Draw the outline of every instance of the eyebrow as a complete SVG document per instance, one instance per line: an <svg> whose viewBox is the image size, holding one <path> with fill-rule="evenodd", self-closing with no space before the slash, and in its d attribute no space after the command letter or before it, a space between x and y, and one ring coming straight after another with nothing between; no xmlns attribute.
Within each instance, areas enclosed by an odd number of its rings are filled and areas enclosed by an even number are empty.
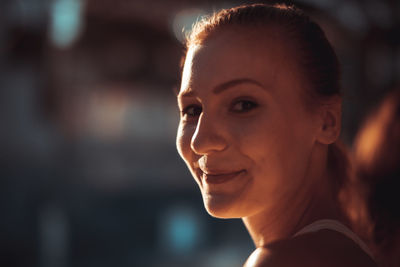
<svg viewBox="0 0 400 267"><path fill-rule="evenodd" d="M242 78L240 79L236 79L225 82L215 87L212 91L214 94L218 94L226 90L241 84L247 83L254 84L260 87L264 88L264 86L260 83L255 80L248 78Z"/></svg>
<svg viewBox="0 0 400 267"><path fill-rule="evenodd" d="M262 84L255 80L248 78L241 78L239 79L234 79L223 83L216 86L212 91L214 94L218 94L233 87L238 86L238 85L247 83L256 85L262 88L265 88ZM195 92L190 89L185 92L182 93L184 94L179 94L179 96L183 97L187 97L194 96L195 94Z"/></svg>

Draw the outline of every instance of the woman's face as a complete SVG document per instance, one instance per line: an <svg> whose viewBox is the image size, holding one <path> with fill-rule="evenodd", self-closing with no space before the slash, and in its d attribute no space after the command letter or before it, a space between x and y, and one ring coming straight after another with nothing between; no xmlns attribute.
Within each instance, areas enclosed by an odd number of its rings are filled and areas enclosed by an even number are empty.
<svg viewBox="0 0 400 267"><path fill-rule="evenodd" d="M201 45L190 47L185 61L178 101L181 115L177 136L177 148L200 188L207 211L215 217L232 218L246 217L265 211L280 210L291 203L307 184L306 176L311 153L315 145L316 126L311 113L306 109L303 99L299 73L289 48L279 37L272 34L263 36L256 32L227 30L222 33L206 41Z"/></svg>

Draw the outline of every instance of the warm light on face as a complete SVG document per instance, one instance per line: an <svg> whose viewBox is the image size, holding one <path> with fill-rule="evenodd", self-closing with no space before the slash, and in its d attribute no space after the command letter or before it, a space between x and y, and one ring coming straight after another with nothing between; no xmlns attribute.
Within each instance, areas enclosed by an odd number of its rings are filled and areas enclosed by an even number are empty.
<svg viewBox="0 0 400 267"><path fill-rule="evenodd" d="M258 33L244 33L240 35L232 31L227 31L207 41L203 45L190 48L184 65L181 88L178 97L178 103L181 113L181 118L177 135L177 148L200 188L207 211L215 217L234 218L249 216L264 210L280 210L297 196L296 194L308 188L305 176L311 151L315 142L315 125L303 102L298 74L287 49L279 40L268 40L260 38Z"/></svg>
<svg viewBox="0 0 400 267"><path fill-rule="evenodd" d="M186 57L186 62L183 69L182 76L181 84L181 88L185 88L185 90L189 89L190 87L190 80L192 75L192 71L193 59L195 52L201 48L201 46L197 45L192 47L188 50ZM181 92L182 94L182 89Z"/></svg>

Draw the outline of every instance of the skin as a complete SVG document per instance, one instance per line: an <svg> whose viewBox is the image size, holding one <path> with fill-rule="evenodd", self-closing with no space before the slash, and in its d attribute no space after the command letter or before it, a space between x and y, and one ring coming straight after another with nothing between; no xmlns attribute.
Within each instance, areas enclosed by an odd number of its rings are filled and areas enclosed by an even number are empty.
<svg viewBox="0 0 400 267"><path fill-rule="evenodd" d="M327 218L343 220L341 213L332 190L333 186L326 165L328 145L336 140L340 131L340 101L336 100L311 111L306 106L304 99L304 82L300 76L296 63L292 54L293 49L280 37L279 31L271 30L262 36L257 30L245 30L236 28L225 30L200 44L189 48L183 71L181 88L178 97L178 103L181 113L181 118L177 135L177 149L199 186L206 210L214 217L223 218L242 218L257 248L247 261L246 266L268 266L269 259L279 260L280 251L294 249L290 244L271 249L270 245L278 240L285 240L306 225L318 219Z"/></svg>

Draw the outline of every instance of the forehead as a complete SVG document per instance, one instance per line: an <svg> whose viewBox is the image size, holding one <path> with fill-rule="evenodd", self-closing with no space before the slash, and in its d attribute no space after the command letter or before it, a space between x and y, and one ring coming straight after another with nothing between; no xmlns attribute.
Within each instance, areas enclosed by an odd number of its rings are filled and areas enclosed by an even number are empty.
<svg viewBox="0 0 400 267"><path fill-rule="evenodd" d="M297 65L293 56L293 51L284 39L277 31L271 30L260 31L237 28L232 28L219 33L206 40L201 44L190 47L188 51L183 71L181 89L182 90L189 88L207 88L215 86L222 82L240 78L250 78L258 81L266 86L287 85L291 83L299 85L299 77Z"/></svg>

